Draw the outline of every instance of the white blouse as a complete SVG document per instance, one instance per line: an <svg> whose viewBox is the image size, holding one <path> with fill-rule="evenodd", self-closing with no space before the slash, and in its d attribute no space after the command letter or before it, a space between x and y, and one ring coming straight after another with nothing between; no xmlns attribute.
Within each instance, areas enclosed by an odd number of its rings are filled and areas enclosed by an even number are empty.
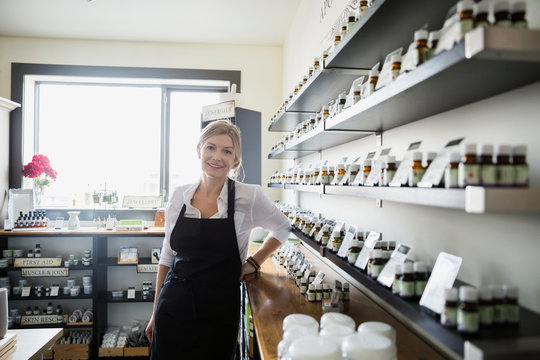
<svg viewBox="0 0 540 360"><path fill-rule="evenodd" d="M290 230L290 224L288 220L270 200L266 197L261 186L235 182L235 213L234 218L239 252L242 263L246 260L251 230L256 227L260 227L270 232L271 236L283 243L287 241ZM182 208L185 203L186 207L185 217L194 218L201 218L201 212L190 204L199 183L177 187L173 192L165 211L165 235L159 264L171 267L176 253L170 246L170 237ZM217 200L218 211L210 219L227 218L228 194L226 181Z"/></svg>

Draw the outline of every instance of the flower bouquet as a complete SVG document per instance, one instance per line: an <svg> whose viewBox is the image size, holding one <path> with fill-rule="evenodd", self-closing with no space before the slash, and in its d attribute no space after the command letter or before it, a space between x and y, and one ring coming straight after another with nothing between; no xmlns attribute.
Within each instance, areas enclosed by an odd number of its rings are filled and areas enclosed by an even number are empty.
<svg viewBox="0 0 540 360"><path fill-rule="evenodd" d="M33 156L32 161L23 167L23 176L29 178L33 178L33 182L34 188L36 195L37 204L41 204L41 199L43 195L45 187L46 186L50 185L52 181L56 180L57 172L50 166L50 162L47 156L41 154L37 154Z"/></svg>

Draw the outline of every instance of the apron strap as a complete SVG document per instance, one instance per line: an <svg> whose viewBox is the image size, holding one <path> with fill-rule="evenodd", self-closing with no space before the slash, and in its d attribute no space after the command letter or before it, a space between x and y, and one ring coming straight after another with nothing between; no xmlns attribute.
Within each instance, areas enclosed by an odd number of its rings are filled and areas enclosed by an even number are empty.
<svg viewBox="0 0 540 360"><path fill-rule="evenodd" d="M234 215L235 209L234 211L235 199L235 183L232 179L228 179L228 218L230 219L234 219Z"/></svg>
<svg viewBox="0 0 540 360"><path fill-rule="evenodd" d="M178 219L179 219L183 218L186 211L186 204L184 204L179 215Z"/></svg>

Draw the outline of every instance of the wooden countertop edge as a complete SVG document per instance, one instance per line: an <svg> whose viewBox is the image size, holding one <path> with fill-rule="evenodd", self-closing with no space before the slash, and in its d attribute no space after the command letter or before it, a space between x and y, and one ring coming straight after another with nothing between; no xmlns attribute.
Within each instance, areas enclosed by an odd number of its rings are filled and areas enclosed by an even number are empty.
<svg viewBox="0 0 540 360"><path fill-rule="evenodd" d="M54 235L63 236L78 235L76 236L83 235L93 236L96 235L149 235L164 236L164 228L155 228L153 227L146 230L140 231L120 231L114 230L96 229L80 231L81 230L47 230L39 231L41 230L16 231L12 231L0 230L0 236L7 236L11 237L20 236L31 236Z"/></svg>

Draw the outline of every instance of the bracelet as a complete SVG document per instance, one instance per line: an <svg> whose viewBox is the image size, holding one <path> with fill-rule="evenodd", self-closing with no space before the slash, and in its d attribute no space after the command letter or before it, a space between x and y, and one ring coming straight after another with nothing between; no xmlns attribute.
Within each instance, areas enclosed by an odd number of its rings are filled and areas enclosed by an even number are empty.
<svg viewBox="0 0 540 360"><path fill-rule="evenodd" d="M255 259L251 256L247 258L246 261L247 262L253 266L255 268L256 272L259 272L260 270L260 266Z"/></svg>

